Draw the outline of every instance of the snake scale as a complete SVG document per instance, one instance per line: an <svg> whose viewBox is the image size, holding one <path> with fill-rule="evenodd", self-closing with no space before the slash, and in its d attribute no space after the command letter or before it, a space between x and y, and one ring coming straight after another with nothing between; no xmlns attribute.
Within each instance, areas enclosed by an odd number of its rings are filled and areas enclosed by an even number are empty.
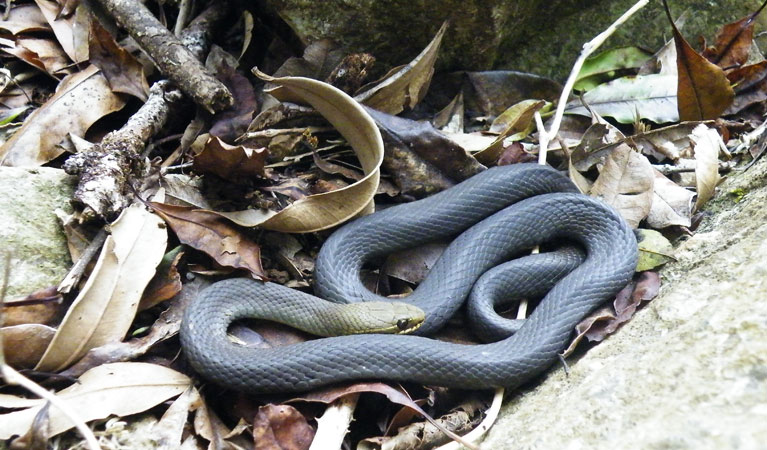
<svg viewBox="0 0 767 450"><path fill-rule="evenodd" d="M253 393L305 391L338 382L356 380L390 380L464 388L516 387L548 368L566 346L576 323L626 285L635 270L638 252L635 235L618 213L601 201L578 193L567 177L550 167L531 164L519 164L488 169L445 191L425 199L392 207L355 220L336 231L324 244L317 258L315 290L318 296L334 302L387 300L368 291L359 277L363 264L372 258L434 240L455 237L423 281L406 300L422 309L427 317L416 333L425 336L439 329L458 310L482 274L523 251L546 241L562 239L580 244L586 252L585 261L555 284L516 333L498 342L476 345L463 345L435 340L424 336L368 334L324 338L271 349L250 348L232 343L225 334L232 321L249 317L265 303L279 303L286 298L299 303L311 295L277 285L242 279L226 280L209 286L186 311L180 333L184 353L196 372L222 386ZM306 314L303 309L290 307L289 314ZM530 273L535 273L535 260L531 260Z"/></svg>

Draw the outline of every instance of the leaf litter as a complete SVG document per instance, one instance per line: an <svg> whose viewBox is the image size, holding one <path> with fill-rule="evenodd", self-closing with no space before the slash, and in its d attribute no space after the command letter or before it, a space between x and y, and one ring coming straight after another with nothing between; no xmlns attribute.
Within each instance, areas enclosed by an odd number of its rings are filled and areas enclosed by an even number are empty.
<svg viewBox="0 0 767 450"><path fill-rule="evenodd" d="M190 370L177 360L177 333L183 308L209 280L192 274L238 270L258 279L270 278L303 289L312 279L313 260L327 233L288 235L330 229L387 201L406 201L439 191L490 166L534 159L539 149L535 115L550 118L550 106L562 88L555 82L534 75L497 71L440 75L434 69L442 40L450 37L450 25L443 24L430 44L408 64L390 70L379 80L363 84L375 71L375 54L349 54L328 40L306 45L303 58L281 59L278 51L256 62L262 68L281 66L272 77L254 69L255 78L221 47L211 52L207 65L238 99L233 109L194 118L178 148L159 141L146 153L163 160L146 161L155 177L136 191L152 194L160 180L169 192L166 199L130 206L110 228L111 233L71 305L48 301L39 321L26 316L0 328L6 364L43 369L80 380L66 389L58 382L58 395L81 410L86 421L138 413L175 398L153 426L158 440L171 447L208 443L213 448L308 448L315 432L316 402L330 403L362 393L361 403L375 406L361 412L350 438L375 447L390 438L370 438L423 416L448 414L450 391L363 383L293 399L273 398L259 408L249 399L207 385L201 393L191 387ZM583 338L596 343L615 331L659 291L658 268L673 259L673 241L691 230L697 214L715 194L723 171L762 156L766 128L755 118L767 107L767 64L752 51L754 19L761 10L723 27L712 46L696 51L671 24L674 39L654 56L639 48L610 49L586 61L567 109L560 136L549 149L548 162L565 169L582 190L615 206L640 235L640 263L637 276L613 301L580 323L568 355ZM136 58L94 22L89 44L74 31L78 7L63 12L54 2L40 0L33 4L15 5L0 27L12 33L0 39L1 51L37 72L64 77L53 96L21 118L22 126L0 149L3 166L60 165L60 157L88 134L97 142L108 130L101 119L125 106L125 93L144 100L148 81ZM25 436L18 443L48 440L74 426L60 411L13 391L0 395L0 437ZM432 244L389 259L384 266L364 273L371 285L395 295L410 291L441 251ZM483 413L481 401L458 423L473 425ZM266 334L270 343L296 342L278 328ZM365 396L382 393L405 409L397 409ZM164 256L168 224L178 248ZM238 327L242 341L252 346L261 338ZM23 308L9 301L2 313L8 318ZM33 424L47 424L49 434L29 432ZM236 399L236 406L223 406L221 399ZM191 435L188 411L194 412Z"/></svg>

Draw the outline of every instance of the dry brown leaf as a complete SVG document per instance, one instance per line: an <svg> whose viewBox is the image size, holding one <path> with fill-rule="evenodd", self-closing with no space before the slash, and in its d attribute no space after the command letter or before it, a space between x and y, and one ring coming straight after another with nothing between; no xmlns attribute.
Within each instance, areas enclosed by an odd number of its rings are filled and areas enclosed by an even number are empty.
<svg viewBox="0 0 767 450"><path fill-rule="evenodd" d="M379 111L395 115L407 109L413 109L424 97L430 84L434 71L434 64L436 60L442 38L449 24L445 22L427 47L413 60L405 66L394 70L373 87L355 96L355 100Z"/></svg>
<svg viewBox="0 0 767 450"><path fill-rule="evenodd" d="M305 102L310 104L334 126L349 143L357 155L365 175L360 181L338 190L309 196L295 202L279 212L256 210L248 210L232 212L211 212L225 217L240 225L249 227L260 226L266 229L287 232L312 232L332 227L344 222L359 214L373 212L373 198L378 188L380 174L379 170L383 157L383 145L380 133L372 119L358 103L341 91L325 83L305 78L273 78L254 70L258 76L265 80L283 86L269 93L284 101Z"/></svg>
<svg viewBox="0 0 767 450"><path fill-rule="evenodd" d="M207 254L222 266L248 270L255 279L267 279L266 275L261 264L260 255L260 247L245 236L231 223L217 215L190 207L178 206L153 202L148 203L168 224L181 242Z"/></svg>
<svg viewBox="0 0 767 450"><path fill-rule="evenodd" d="M60 75L71 64L66 54L61 49L56 42L50 39L30 38L25 38L16 39L16 47L25 50L34 55L34 59L42 64L44 71L53 76ZM14 54L13 50L7 49L6 52Z"/></svg>
<svg viewBox="0 0 767 450"><path fill-rule="evenodd" d="M90 30L88 46L89 61L100 69L110 86L112 91L132 95L144 101L147 99L149 88L142 64L129 52L120 46L111 35L96 19L92 18L90 24Z"/></svg>
<svg viewBox="0 0 767 450"><path fill-rule="evenodd" d="M721 149L725 147L721 137L714 128L710 128L703 124L701 124L692 131L690 138L694 144L694 154L696 162L695 175L696 181L697 197L693 210L697 211L710 199L714 196L716 187L721 179L718 172L719 168L719 160L718 156Z"/></svg>
<svg viewBox="0 0 767 450"><path fill-rule="evenodd" d="M71 408L79 413L81 419L88 421L105 418L111 415L124 416L141 412L153 407L185 391L193 383L187 376L166 367L145 363L122 363L106 364L92 369L81 376L75 384L57 393ZM0 415L0 439L7 439L15 435L22 435L28 431L38 411L47 403L43 400L29 400L7 395L0 395L0 407L9 408L29 408L19 411ZM75 425L57 409L52 406L49 411L50 421L49 429L50 435L54 436L68 430Z"/></svg>
<svg viewBox="0 0 767 450"><path fill-rule="evenodd" d="M91 349L123 338L133 321L142 293L154 274L156 268L163 256L167 240L167 231L160 217L150 213L141 205L134 205L125 209L111 226L112 234L107 239L95 267L82 290L71 306L58 329L56 335L36 368L40 370L59 371L74 363Z"/></svg>
<svg viewBox="0 0 767 450"><path fill-rule="evenodd" d="M597 179L591 189L590 194L601 199L615 208L632 227L636 228L641 220L649 213L653 197L653 184L654 176L651 165L645 156L634 151L625 144L617 146L607 159Z"/></svg>
<svg viewBox="0 0 767 450"><path fill-rule="evenodd" d="M80 63L87 60L87 55L79 55L75 48L75 37L73 33L74 21L74 17L59 17L60 9L58 2L50 0L34 0L39 7L43 15L48 22L59 44L72 61L76 63Z"/></svg>
<svg viewBox="0 0 767 450"><path fill-rule="evenodd" d="M23 167L34 167L39 166L59 156L65 150L58 144L68 138L69 133L83 136L90 126L100 118L123 107L125 101L111 91L106 80L95 66L90 66L84 70L67 77L60 83L55 94L25 120L23 125L0 149L0 165Z"/></svg>
<svg viewBox="0 0 767 450"><path fill-rule="evenodd" d="M191 384L184 392L173 401L161 418L152 428L153 441L159 449L180 449L190 410L195 409L197 404L201 401L199 392Z"/></svg>
<svg viewBox="0 0 767 450"><path fill-rule="evenodd" d="M715 45L704 50L703 54L708 60L724 69L740 66L747 61L753 37L754 20L764 7L764 2L761 7L756 11L748 16L734 22L724 25L717 35Z"/></svg>
<svg viewBox="0 0 767 450"><path fill-rule="evenodd" d="M155 275L145 289L138 307L138 311L142 311L172 298L182 290L181 276L178 271L178 265L184 254L182 246L178 246L163 257L163 260L157 268Z"/></svg>
<svg viewBox="0 0 767 450"><path fill-rule="evenodd" d="M677 54L677 70L678 74L677 101L680 121L717 119L732 103L734 98L734 92L722 68L710 62L693 49L681 34L674 24L668 6L664 3L668 18L671 23Z"/></svg>
<svg viewBox="0 0 767 450"><path fill-rule="evenodd" d="M508 137L517 133L521 133L528 129L532 126L533 122L534 113L540 110L547 103L542 100L525 100L512 106L494 120L490 128L491 132L499 133L499 135L493 143L483 150L475 154L474 157L483 164L488 165L494 164L504 150L504 142Z"/></svg>
<svg viewBox="0 0 767 450"><path fill-rule="evenodd" d="M243 145L235 146L227 144L215 136L207 135L201 135L191 147L195 154L193 162L193 167L196 173L212 173L224 179L265 177L264 167L268 153L265 148L251 148Z"/></svg>
<svg viewBox="0 0 767 450"><path fill-rule="evenodd" d="M7 20L0 20L0 28L8 31L14 35L24 32L50 31L50 27L39 9L36 5L28 4L15 4L11 9Z"/></svg>
<svg viewBox="0 0 767 450"><path fill-rule="evenodd" d="M6 361L10 365L15 368L33 368L41 358L53 337L55 333L55 329L45 325L37 324L20 324L22 325L9 326L0 328L0 335L3 348L2 351Z"/></svg>
<svg viewBox="0 0 767 450"><path fill-rule="evenodd" d="M653 169L654 174L653 193L653 199L650 211L647 217L647 224L652 228L659 229L674 225L688 227L691 225L691 221L694 193L687 189L678 185L667 178L657 170Z"/></svg>
<svg viewBox="0 0 767 450"><path fill-rule="evenodd" d="M254 450L271 450L275 449L286 450L308 450L314 437L315 431L308 423L302 414L292 406L268 404L260 407L256 416L253 421L253 434L255 446Z"/></svg>

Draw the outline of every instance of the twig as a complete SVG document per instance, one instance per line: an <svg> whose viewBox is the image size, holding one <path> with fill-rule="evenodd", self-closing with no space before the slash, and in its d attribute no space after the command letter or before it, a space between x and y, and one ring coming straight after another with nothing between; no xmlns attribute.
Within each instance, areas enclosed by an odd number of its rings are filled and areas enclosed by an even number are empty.
<svg viewBox="0 0 767 450"><path fill-rule="evenodd" d="M588 42L583 45L583 49L580 56L576 61L566 82L559 99L557 108L550 128L548 131L541 125L538 127L540 148L539 153L539 164L546 164L546 155L548 148L550 142L558 132L567 102L574 85L577 77L585 61L598 47L602 45L607 38L615 32L617 28L627 20L636 12L643 7L648 4L649 0L640 0L627 11L604 31ZM540 122L540 116L536 111L536 123Z"/></svg>
<svg viewBox="0 0 767 450"><path fill-rule="evenodd" d="M57 287L58 292L64 294L69 293L74 286L79 282L83 275L87 266L95 255L98 253L107 237L107 232L102 228L92 240L81 254L79 259L72 267L64 278Z"/></svg>
<svg viewBox="0 0 767 450"><path fill-rule="evenodd" d="M491 405L486 411L486 415L482 422L470 432L463 436L463 439L469 442L474 443L480 439L492 426L497 419L502 403L505 391L504 388L496 388ZM436 448L435 450L458 450L461 444L454 441Z"/></svg>

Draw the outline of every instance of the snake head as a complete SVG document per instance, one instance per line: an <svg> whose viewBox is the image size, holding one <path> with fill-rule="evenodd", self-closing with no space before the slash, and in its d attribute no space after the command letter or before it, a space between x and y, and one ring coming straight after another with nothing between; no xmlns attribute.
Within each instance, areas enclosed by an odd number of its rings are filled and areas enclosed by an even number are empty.
<svg viewBox="0 0 767 450"><path fill-rule="evenodd" d="M388 302L372 301L374 302L363 302L344 305L344 308L348 308L350 313L353 311L354 320L348 320L353 326L349 325L347 334L377 333L382 334L408 334L418 329L425 320L425 313L420 308L407 303L394 301Z"/></svg>

